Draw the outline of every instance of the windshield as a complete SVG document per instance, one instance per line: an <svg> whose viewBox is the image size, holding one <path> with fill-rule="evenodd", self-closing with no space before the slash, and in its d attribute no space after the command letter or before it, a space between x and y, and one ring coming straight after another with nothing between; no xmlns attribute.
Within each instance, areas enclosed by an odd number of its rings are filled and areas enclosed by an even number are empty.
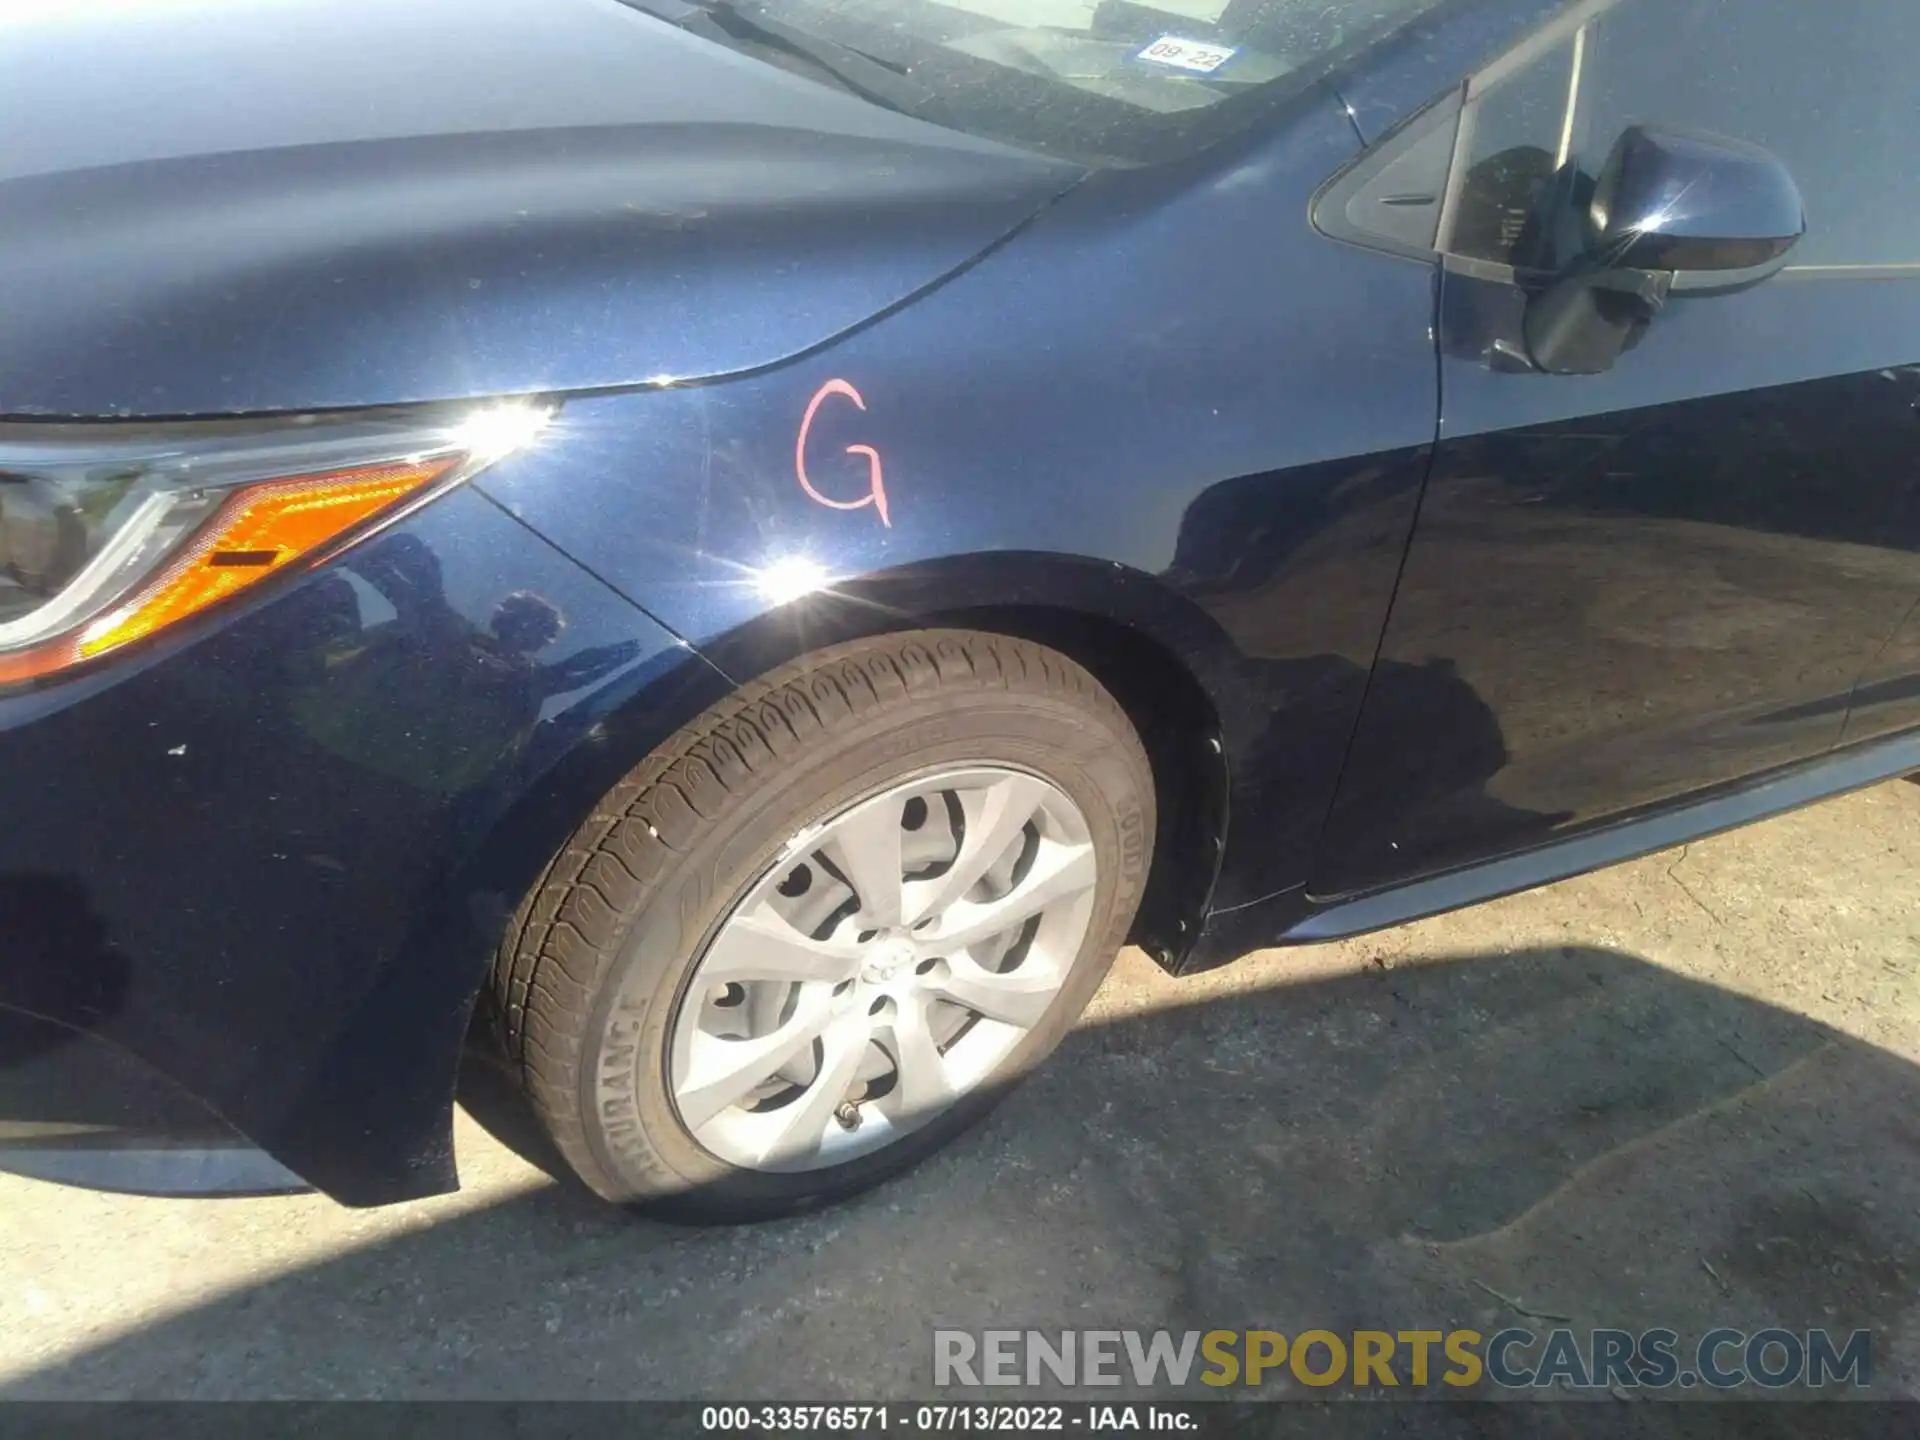
<svg viewBox="0 0 1920 1440"><path fill-rule="evenodd" d="M1151 5L1122 0L723 0L710 8L694 2L694 11L730 10L735 23L703 32L806 73L836 72L848 88L946 126L1096 164L1141 164L1189 152L1245 125L1250 111L1325 74L1330 62L1447 0L1157 0Z"/></svg>

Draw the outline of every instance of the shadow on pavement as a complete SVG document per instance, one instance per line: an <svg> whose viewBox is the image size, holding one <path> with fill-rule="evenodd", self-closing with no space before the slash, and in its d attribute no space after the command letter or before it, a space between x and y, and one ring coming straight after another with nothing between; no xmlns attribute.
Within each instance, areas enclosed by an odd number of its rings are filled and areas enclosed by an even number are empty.
<svg viewBox="0 0 1920 1440"><path fill-rule="evenodd" d="M1551 1328L1514 1311L1567 1317L1575 1327L1875 1330L1875 1394L1908 1395L1915 1373L1914 1279L1920 1270L1920 1078L1905 1060L1781 1010L1603 949L1576 948L1443 959L1249 993L1084 1028L984 1126L911 1175L850 1205L787 1223L712 1232L676 1229L620 1216L563 1183L349 1252L121 1336L20 1380L4 1393L26 1397L905 1398L932 1394L931 1327L1349 1330ZM495 1087L470 1083L467 1104L511 1144L545 1156ZM1318 1396L1283 1375L1269 1394Z"/></svg>

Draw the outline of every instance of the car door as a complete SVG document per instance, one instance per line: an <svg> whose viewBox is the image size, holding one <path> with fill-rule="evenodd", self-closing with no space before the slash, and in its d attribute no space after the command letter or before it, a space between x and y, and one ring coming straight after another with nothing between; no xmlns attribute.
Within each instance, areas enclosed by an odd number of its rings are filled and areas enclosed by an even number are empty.
<svg viewBox="0 0 1920 1440"><path fill-rule="evenodd" d="M1570 8L1387 143L1322 201L1322 226L1358 243L1417 250L1429 233L1446 258L1438 330L1443 398L1441 441L1357 733L1316 862L1315 894L1350 892L1516 850L1828 750L1839 741L1856 683L1871 663L1894 673L1879 728L1919 719L1893 638L1916 601L1915 498L1920 466L1920 190L1914 158L1920 99L1910 68L1920 49L1920 6L1897 0L1598 0ZM1764 146L1785 163L1804 194L1810 229L1781 274L1723 292L1676 293L1611 366L1589 374L1543 374L1528 343L1527 305L1576 264L1600 169L1630 124L1685 126ZM1424 703L1436 674L1459 682L1478 702L1435 716ZM1420 178L1445 153L1453 157L1444 195Z"/></svg>

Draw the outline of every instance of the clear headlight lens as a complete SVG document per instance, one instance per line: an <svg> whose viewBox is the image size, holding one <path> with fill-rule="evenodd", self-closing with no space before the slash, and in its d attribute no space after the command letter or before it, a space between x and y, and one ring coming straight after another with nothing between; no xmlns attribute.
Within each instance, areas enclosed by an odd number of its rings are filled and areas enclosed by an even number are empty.
<svg viewBox="0 0 1920 1440"><path fill-rule="evenodd" d="M423 421L418 414L337 420L139 426L0 424L0 684L48 676L156 633L279 574L336 553L380 522L533 440L551 415L547 407L513 403Z"/></svg>

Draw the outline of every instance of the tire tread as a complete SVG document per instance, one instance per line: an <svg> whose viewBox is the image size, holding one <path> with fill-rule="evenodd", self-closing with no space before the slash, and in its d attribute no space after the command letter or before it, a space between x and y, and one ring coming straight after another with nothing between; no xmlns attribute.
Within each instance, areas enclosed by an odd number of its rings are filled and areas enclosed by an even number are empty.
<svg viewBox="0 0 1920 1440"><path fill-rule="evenodd" d="M1067 698L1096 712L1148 762L1125 712L1089 672L1065 656L1025 640L977 632L931 629L850 642L796 660L741 688L685 726L617 783L555 856L512 915L491 969L491 995L500 1047L557 1148L592 1189L616 1199L627 1189L598 1163L579 1108L583 1057L595 1002L630 925L640 916L681 857L768 771L831 739L835 731L894 705L917 702L950 686L996 689Z"/></svg>

